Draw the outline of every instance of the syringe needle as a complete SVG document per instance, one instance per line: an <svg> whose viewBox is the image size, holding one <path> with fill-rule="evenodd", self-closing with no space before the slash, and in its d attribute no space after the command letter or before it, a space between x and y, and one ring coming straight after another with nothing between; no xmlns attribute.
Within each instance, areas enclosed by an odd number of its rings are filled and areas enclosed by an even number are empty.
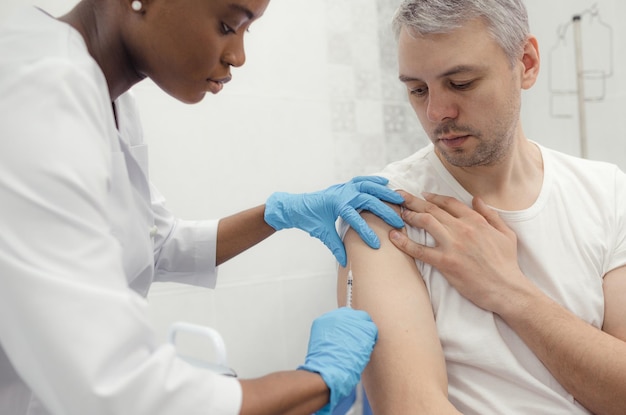
<svg viewBox="0 0 626 415"><path fill-rule="evenodd" d="M353 276L351 268L351 263L350 266L347 278L346 300L346 307L351 308L352 308L352 296L353 280Z"/></svg>

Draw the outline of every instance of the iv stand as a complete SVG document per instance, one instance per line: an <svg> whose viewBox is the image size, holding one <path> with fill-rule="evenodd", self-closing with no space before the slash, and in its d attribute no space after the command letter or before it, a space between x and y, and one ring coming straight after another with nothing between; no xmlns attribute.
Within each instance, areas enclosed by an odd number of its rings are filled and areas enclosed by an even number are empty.
<svg viewBox="0 0 626 415"><path fill-rule="evenodd" d="M578 106L580 138L580 151L582 159L587 157L587 142L586 123L585 102L584 79L584 74L582 48L581 21L581 15L573 15L573 26L575 45L576 71Z"/></svg>

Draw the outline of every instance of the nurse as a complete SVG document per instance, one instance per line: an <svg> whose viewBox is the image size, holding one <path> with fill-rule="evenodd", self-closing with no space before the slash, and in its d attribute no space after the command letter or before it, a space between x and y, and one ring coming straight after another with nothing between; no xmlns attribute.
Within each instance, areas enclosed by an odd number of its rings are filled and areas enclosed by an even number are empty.
<svg viewBox="0 0 626 415"><path fill-rule="evenodd" d="M83 0L67 14L57 19L36 8L22 8L0 28L0 412L4 415L41 414L77 415L132 414L295 414L326 413L357 384L376 341L377 328L365 312L341 308L320 317L313 324L306 361L298 370L275 373L253 380L228 378L189 365L178 359L172 346L159 343L147 317L144 297L153 281L174 281L214 288L217 266L279 230L295 226L322 240L345 266L345 250L333 227L338 215L344 218L372 248L380 243L355 211L363 209L374 212L396 228L403 222L379 199L398 204L403 199L386 188L384 178L358 178L316 193L299 195L274 193L265 204L217 221L184 221L171 216L147 176L147 152L129 88L148 77L169 94L183 102L196 103L208 93L217 94L231 78L230 68L244 65L243 37L251 23L263 14L270 0Z"/></svg>

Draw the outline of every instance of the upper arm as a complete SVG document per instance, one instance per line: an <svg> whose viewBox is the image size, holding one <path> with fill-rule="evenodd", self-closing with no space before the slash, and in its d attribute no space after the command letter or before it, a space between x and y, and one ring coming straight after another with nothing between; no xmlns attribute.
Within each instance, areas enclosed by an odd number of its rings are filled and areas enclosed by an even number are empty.
<svg viewBox="0 0 626 415"><path fill-rule="evenodd" d="M605 299L605 314L603 326L603 331L626 342L626 265L609 272L604 278L603 288Z"/></svg>
<svg viewBox="0 0 626 415"><path fill-rule="evenodd" d="M438 338L431 305L425 285L413 259L396 248L389 239L390 226L371 213L363 213L363 217L378 236L382 246L376 250L369 248L353 230L349 230L344 238L348 259L348 268L339 268L338 283L338 299L340 306L345 304L347 269L353 270L353 290L352 307L367 311L379 328L379 337L370 361L363 375L363 382L374 413L416 413L419 408L447 407L447 379L442 349Z"/></svg>

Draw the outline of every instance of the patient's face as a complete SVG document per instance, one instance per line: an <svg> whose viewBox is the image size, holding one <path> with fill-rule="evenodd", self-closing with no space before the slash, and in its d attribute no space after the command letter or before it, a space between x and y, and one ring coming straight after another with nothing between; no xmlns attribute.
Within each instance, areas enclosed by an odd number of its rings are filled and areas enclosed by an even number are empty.
<svg viewBox="0 0 626 415"><path fill-rule="evenodd" d="M399 40L399 66L400 78L407 86L410 102L422 125L444 162L459 167L467 167L494 164L504 157L516 134L521 132L519 121L521 90L521 62L513 67L501 47L492 39L483 21L476 19L449 33L423 36L415 36L407 28L402 29Z"/></svg>

